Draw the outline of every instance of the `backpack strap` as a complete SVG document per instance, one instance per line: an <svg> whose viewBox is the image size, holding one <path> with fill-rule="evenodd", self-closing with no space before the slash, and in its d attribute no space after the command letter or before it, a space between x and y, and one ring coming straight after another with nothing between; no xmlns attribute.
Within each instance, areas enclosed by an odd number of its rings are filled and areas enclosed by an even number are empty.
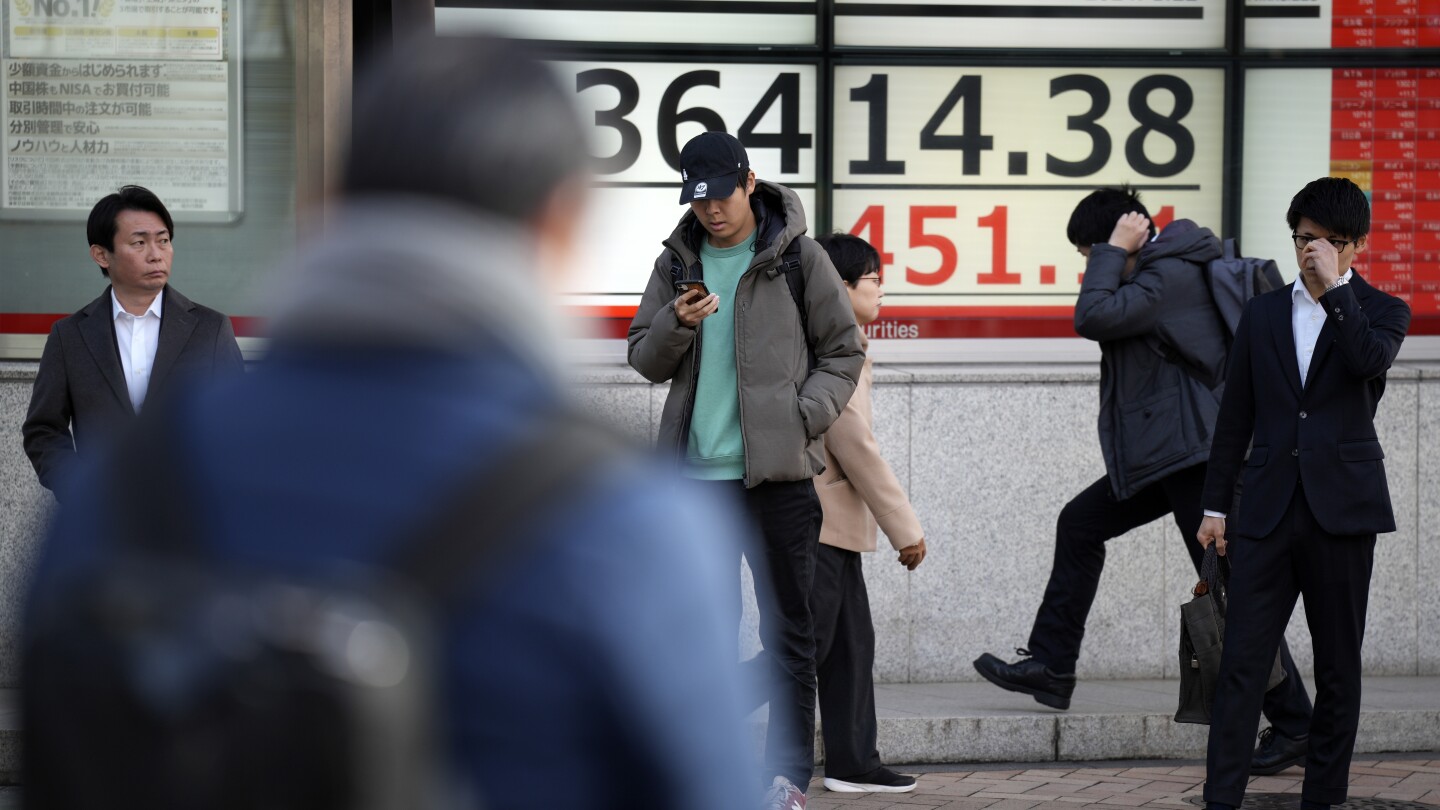
<svg viewBox="0 0 1440 810"><path fill-rule="evenodd" d="M407 527L392 547L400 550L393 559L376 561L434 599L445 600L470 583L480 563L518 545L529 536L522 529L525 520L555 512L549 503L569 503L588 480L593 481L605 458L623 457L625 444L610 428L566 411L540 416L531 430L484 464L460 475L460 482L418 526ZM180 559L203 559L205 522L195 514L195 483L185 475L174 424L156 409L127 438L115 459L128 459L123 466L111 461L105 480L113 482L111 496L120 542L149 553ZM154 493L165 493L157 505Z"/></svg>
<svg viewBox="0 0 1440 810"><path fill-rule="evenodd" d="M798 236L788 243L780 258L782 269L791 295L796 305L803 333L809 344L808 313L805 304L805 279L802 271L801 248Z"/></svg>
<svg viewBox="0 0 1440 810"><path fill-rule="evenodd" d="M497 557L530 538L524 528L527 521L533 522L571 504L607 458L623 456L623 443L609 428L568 414L542 420L536 433L516 441L454 489L441 510L425 521L418 531L407 533L411 540L388 566L423 592L441 599L460 593L473 579L480 562Z"/></svg>
<svg viewBox="0 0 1440 810"><path fill-rule="evenodd" d="M782 272L797 309L802 335L806 345L808 362L808 370L813 370L818 364L813 344L811 343L808 325L808 312L805 302L805 280L801 255L800 237L798 236L788 243L780 258Z"/></svg>

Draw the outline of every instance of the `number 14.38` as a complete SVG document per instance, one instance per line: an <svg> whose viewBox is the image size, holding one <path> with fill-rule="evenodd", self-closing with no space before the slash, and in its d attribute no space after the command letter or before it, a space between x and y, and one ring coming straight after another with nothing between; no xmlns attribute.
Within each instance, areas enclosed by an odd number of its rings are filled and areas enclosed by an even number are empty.
<svg viewBox="0 0 1440 810"><path fill-rule="evenodd" d="M1194 107L1194 90L1184 78L1168 74L1154 74L1138 78L1128 93L1127 108L1136 126L1124 135L1123 154L1132 172L1151 178L1172 177L1188 169L1196 154L1195 137L1182 122ZM948 150L959 152L960 173L965 176L986 175L982 162L983 153L1001 148L982 122L983 75L961 75L918 132L919 151ZM1114 146L1111 132L1101 122L1111 108L1111 89L1104 79L1093 75L1076 73L1051 78L1048 90L1050 99L1077 93L1089 99L1089 108L1082 113L1066 116L1066 130L1088 137L1090 151L1082 155L1044 154L1045 172L1054 176L1077 178L1098 174L1110 164ZM872 73L865 84L850 88L849 101L866 105L865 158L849 161L849 171L855 175L907 175L907 160L892 157L889 140L891 115L889 73ZM1010 175L1026 175L1026 152L1005 152ZM1168 140L1173 154L1167 157L1152 156L1147 147ZM1169 112L1160 112L1152 106L1152 94L1170 97ZM957 116L959 134L942 134L942 129L952 129ZM914 111L906 111L905 119L911 120Z"/></svg>

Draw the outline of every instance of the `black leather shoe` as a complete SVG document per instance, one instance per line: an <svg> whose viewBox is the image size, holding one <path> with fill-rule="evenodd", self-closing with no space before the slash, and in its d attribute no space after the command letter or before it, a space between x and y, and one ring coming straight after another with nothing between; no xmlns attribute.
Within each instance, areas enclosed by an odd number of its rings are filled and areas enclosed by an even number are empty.
<svg viewBox="0 0 1440 810"><path fill-rule="evenodd" d="M1308 735L1297 739L1292 739L1279 733L1272 727L1268 727L1260 732L1260 739L1252 760L1251 771L1252 775L1272 775L1294 765L1303 764L1308 752Z"/></svg>
<svg viewBox="0 0 1440 810"><path fill-rule="evenodd" d="M1029 651L1021 648L1015 651L1026 658L1014 663L1008 663L988 653L984 654L973 662L975 669L990 682L1007 690L1031 695L1043 705L1062 710L1068 709L1076 681L1076 675L1057 673L1030 657Z"/></svg>

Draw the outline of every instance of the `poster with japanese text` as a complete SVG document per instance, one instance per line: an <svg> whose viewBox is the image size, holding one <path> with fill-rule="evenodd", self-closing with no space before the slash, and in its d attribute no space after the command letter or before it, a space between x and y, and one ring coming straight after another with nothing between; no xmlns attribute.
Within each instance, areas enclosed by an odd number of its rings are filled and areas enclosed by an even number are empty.
<svg viewBox="0 0 1440 810"><path fill-rule="evenodd" d="M15 58L91 59L220 60L223 54L222 0L6 0L4 56Z"/></svg>
<svg viewBox="0 0 1440 810"><path fill-rule="evenodd" d="M1440 334L1440 68L1372 68L1258 69L1247 71L1244 146L1246 181L1242 197L1241 238L1248 251L1277 259L1284 277L1293 280L1298 270L1285 216L1292 196L1308 182L1322 176L1347 176L1367 192L1371 203L1371 229L1354 267L1369 283L1410 303L1413 316L1411 334Z"/></svg>
<svg viewBox="0 0 1440 810"><path fill-rule="evenodd" d="M1245 21L1245 45L1252 49L1328 49L1358 50L1440 48L1440 0L1246 0L1244 7Z"/></svg>
<svg viewBox="0 0 1440 810"><path fill-rule="evenodd" d="M175 62L7 59L0 62L0 125L3 129L3 158L0 162L0 214L10 217L65 213L82 217L100 197L124 184L137 183L153 189L176 215L203 213L227 214L233 209L230 72L227 62Z"/></svg>

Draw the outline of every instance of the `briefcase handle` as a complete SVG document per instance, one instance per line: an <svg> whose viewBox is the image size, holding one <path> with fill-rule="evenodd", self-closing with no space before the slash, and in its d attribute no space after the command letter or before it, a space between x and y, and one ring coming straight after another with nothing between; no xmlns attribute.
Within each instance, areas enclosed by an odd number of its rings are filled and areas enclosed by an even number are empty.
<svg viewBox="0 0 1440 810"><path fill-rule="evenodd" d="M1198 597L1212 592L1223 595L1229 576L1229 563L1228 558L1219 556L1216 548L1216 544L1212 542L1205 550L1200 572L1200 579L1192 590L1192 595Z"/></svg>

